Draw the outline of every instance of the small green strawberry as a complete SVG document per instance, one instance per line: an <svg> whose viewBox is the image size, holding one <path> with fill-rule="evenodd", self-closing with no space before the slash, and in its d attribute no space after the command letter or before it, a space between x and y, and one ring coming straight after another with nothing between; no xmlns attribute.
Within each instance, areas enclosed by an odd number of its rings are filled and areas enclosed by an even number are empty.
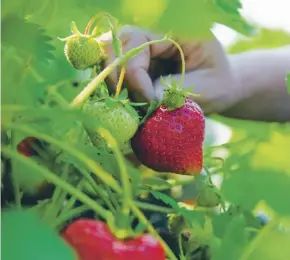
<svg viewBox="0 0 290 260"><path fill-rule="evenodd" d="M142 164L155 171L160 172L169 172L184 175L200 175L203 165L203 143L205 135L205 120L203 112L199 105L189 98L194 94L188 93L186 89L181 89L174 80L170 85L168 83L163 99L158 102L154 101L151 104L146 115L141 121L141 125L131 141L132 148L137 158Z"/></svg>
<svg viewBox="0 0 290 260"><path fill-rule="evenodd" d="M114 136L116 140L119 145L123 145L130 140L138 129L139 119L137 112L133 109L130 105L120 101L109 98L103 101L87 101L83 108L84 112L94 116L102 125L104 127ZM104 140L97 131L92 130L88 128L88 133L94 146L100 147L104 145Z"/></svg>
<svg viewBox="0 0 290 260"><path fill-rule="evenodd" d="M65 55L69 63L76 69L80 70L84 70L88 68L97 64L104 59L105 55L103 50L103 46L101 42L97 41L94 34L87 35L85 34L81 34L77 28L74 22L72 24L72 30L73 34L70 36L59 40L66 41L65 45L64 50Z"/></svg>
<svg viewBox="0 0 290 260"><path fill-rule="evenodd" d="M205 184L201 187L197 200L197 205L203 207L214 207L220 204L221 202L221 196L219 190L212 184Z"/></svg>

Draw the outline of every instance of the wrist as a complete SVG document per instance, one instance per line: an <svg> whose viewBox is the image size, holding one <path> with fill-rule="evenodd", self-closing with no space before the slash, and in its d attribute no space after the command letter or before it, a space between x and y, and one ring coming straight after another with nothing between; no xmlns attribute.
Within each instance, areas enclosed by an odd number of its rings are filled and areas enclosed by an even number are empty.
<svg viewBox="0 0 290 260"><path fill-rule="evenodd" d="M281 48L261 50L255 50L229 56L229 58L233 74L235 78L237 88L236 89L238 98L242 100L250 98L266 91L273 92L285 92L286 85L285 80L286 74L290 72L290 45Z"/></svg>

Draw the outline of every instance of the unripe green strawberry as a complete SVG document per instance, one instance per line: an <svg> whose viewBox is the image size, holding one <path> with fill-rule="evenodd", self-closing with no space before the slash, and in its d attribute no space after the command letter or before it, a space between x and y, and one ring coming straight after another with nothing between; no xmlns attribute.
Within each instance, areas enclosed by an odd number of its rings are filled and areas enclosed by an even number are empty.
<svg viewBox="0 0 290 260"><path fill-rule="evenodd" d="M65 45L64 52L67 59L74 68L81 70L87 69L87 68L96 64L101 61L104 55L103 54L102 48L99 42L95 39L87 36L80 35L76 35L68 39Z"/></svg>
<svg viewBox="0 0 290 260"><path fill-rule="evenodd" d="M66 42L64 49L64 52L67 59L71 65L75 68L79 70L84 70L101 62L105 55L102 47L102 43L96 40L96 34L83 34L77 29L76 25L73 21L71 30L73 34L68 37L64 38L58 38L62 41Z"/></svg>
<svg viewBox="0 0 290 260"><path fill-rule="evenodd" d="M197 204L198 206L207 207L214 207L220 204L221 200L221 197L219 191L214 185L210 184L206 184L201 187L197 200Z"/></svg>
<svg viewBox="0 0 290 260"><path fill-rule="evenodd" d="M129 105L123 103L118 101L114 101L110 103L98 101L88 101L84 106L84 111L89 114L94 116L114 137L119 145L122 145L130 140L138 129L139 119L137 112ZM88 133L94 146L100 147L104 145L104 141L98 132L90 129Z"/></svg>

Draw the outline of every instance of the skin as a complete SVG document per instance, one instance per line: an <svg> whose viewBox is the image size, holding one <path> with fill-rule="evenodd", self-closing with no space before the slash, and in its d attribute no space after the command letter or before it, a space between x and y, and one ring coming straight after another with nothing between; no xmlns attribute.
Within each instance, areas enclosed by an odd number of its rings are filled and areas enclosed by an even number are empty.
<svg viewBox="0 0 290 260"><path fill-rule="evenodd" d="M266 50L255 50L233 55L228 55L219 41L213 35L210 39L202 41L184 41L175 39L181 46L185 55L186 67L186 73L183 88L187 88L194 84L194 92L201 95L193 98L201 107L206 115L217 113L230 117L263 121L272 121L281 122L290 121L290 96L287 92L285 78L290 69L290 45L279 48ZM172 78L180 79L181 66L180 57L177 49L170 43L154 44L147 48L141 53L126 64L126 72L124 81L133 100L141 102L162 99L164 87L160 82L160 76L172 74ZM119 36L123 44L123 53L148 41L159 39L163 37L133 26L124 26L120 31ZM115 58L111 46L111 35L109 32L101 35L100 40L107 43L106 51L109 57L105 65L106 66ZM118 72L116 71L108 77L107 82L112 91L115 90Z"/></svg>

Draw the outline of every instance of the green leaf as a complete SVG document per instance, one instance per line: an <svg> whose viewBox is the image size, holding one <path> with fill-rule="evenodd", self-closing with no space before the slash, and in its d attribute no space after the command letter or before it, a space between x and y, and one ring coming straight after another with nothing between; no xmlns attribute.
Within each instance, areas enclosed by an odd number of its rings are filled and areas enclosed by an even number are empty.
<svg viewBox="0 0 290 260"><path fill-rule="evenodd" d="M44 88L42 84L37 81L32 75L28 73L27 68L29 64L28 60L23 60L18 58L16 51L10 48L5 48L4 46L5 51L3 54L2 59L3 63L2 70L3 79L2 77L2 104L15 104L28 106L35 107L38 102L38 99L42 96L44 92Z"/></svg>
<svg viewBox="0 0 290 260"><path fill-rule="evenodd" d="M127 88L124 88L120 94L119 97L120 100L126 100L128 97L128 92Z"/></svg>
<svg viewBox="0 0 290 260"><path fill-rule="evenodd" d="M2 260L17 260L21 259L38 260L49 260L53 259L72 260L76 259L76 256L60 236L45 223L41 222L37 215L33 214L32 212L22 211L6 211L2 213Z"/></svg>
<svg viewBox="0 0 290 260"><path fill-rule="evenodd" d="M227 12L231 12L237 14L239 14L238 10L243 7L240 0L216 0L216 4L220 7Z"/></svg>
<svg viewBox="0 0 290 260"><path fill-rule="evenodd" d="M20 189L24 192L32 195L37 194L39 193L44 186L45 188L46 180L46 179L35 170L33 170L28 166L25 164L21 162L15 161L14 166L15 164L15 168L13 171L13 175L16 180L19 184ZM52 166L47 162L37 157L32 157L34 158L29 158L26 160L32 160L42 167L49 168Z"/></svg>
<svg viewBox="0 0 290 260"><path fill-rule="evenodd" d="M118 19L124 24L131 24L165 34L169 32L175 36L195 38L204 38L211 37L210 29L215 22L220 22L242 33L250 34L252 28L242 17L239 12L241 5L240 1L194 1L186 0L181 3L177 1L162 1L148 0L145 5L141 5L137 2L133 0L127 0L123 1L119 0L105 1L93 1L101 9L110 13Z"/></svg>
<svg viewBox="0 0 290 260"><path fill-rule="evenodd" d="M235 217L228 223L220 248L215 253L214 251L213 260L235 259L239 259L244 249L247 242L247 236L245 230L245 221L243 215L239 215Z"/></svg>
<svg viewBox="0 0 290 260"><path fill-rule="evenodd" d="M52 51L56 50L49 42L53 39L45 35L45 30L38 25L28 22L24 19L15 15L10 15L5 17L2 21L2 41L3 45L8 46L13 46L17 51L17 53L26 59L30 55L33 62L36 61L40 63L44 62L45 63L54 58ZM17 33L14 32L17 31Z"/></svg>
<svg viewBox="0 0 290 260"><path fill-rule="evenodd" d="M285 199L290 197L290 176L282 172L262 170L258 171L252 172L250 168L244 167L232 172L230 176L225 180L222 186L222 191L223 193L229 201L237 205L241 205L244 209L252 210L260 202L264 200L270 207L278 213L288 215L290 214L290 200Z"/></svg>
<svg viewBox="0 0 290 260"><path fill-rule="evenodd" d="M145 116L144 116L140 122L140 125L144 123L154 112L157 108L159 104L159 102L157 101L151 101L151 102L147 110L147 112Z"/></svg>
<svg viewBox="0 0 290 260"><path fill-rule="evenodd" d="M282 30L274 30L263 28L261 28L258 34L253 37L249 39L241 39L239 40L229 47L229 52L232 53L238 53L250 50L258 49L263 48L261 49L266 49L280 47L289 44L290 38L290 33Z"/></svg>
<svg viewBox="0 0 290 260"><path fill-rule="evenodd" d="M157 199L158 199L162 201L166 204L170 206L174 209L176 210L176 212L183 216L188 222L191 226L196 226L196 224L200 226L200 227L204 227L205 221L205 217L203 213L201 212L190 210L180 206L173 198L163 193L155 191L150 191L153 196Z"/></svg>
<svg viewBox="0 0 290 260"><path fill-rule="evenodd" d="M269 260L273 259L278 260L288 260L290 255L290 248L289 246L290 236L289 232L284 232L280 230L271 230L271 231L263 234L263 238L260 240L263 242L256 244L256 245L252 252L247 259L250 260L255 260L260 259ZM262 233L259 235L262 236Z"/></svg>
<svg viewBox="0 0 290 260"><path fill-rule="evenodd" d="M259 221L250 211L244 210L239 206L240 207L237 207L233 205L231 205L231 206L226 212L215 215L214 216L212 222L214 235L220 238L224 236L227 229L228 224L232 221L232 219L240 215L244 215L245 225L246 227L250 227L258 229L262 227L261 223Z"/></svg>

